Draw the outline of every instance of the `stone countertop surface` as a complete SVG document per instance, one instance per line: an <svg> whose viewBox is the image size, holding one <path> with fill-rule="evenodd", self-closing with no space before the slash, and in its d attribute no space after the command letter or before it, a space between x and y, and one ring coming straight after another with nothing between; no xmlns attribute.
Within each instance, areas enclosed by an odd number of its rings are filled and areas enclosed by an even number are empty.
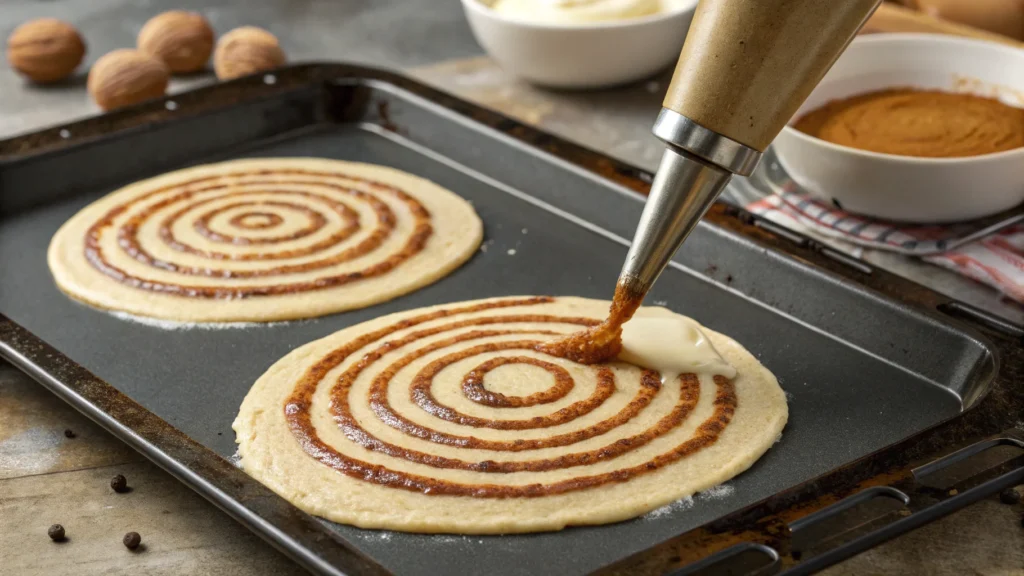
<svg viewBox="0 0 1024 576"><path fill-rule="evenodd" d="M48 0L3 0L0 4L0 33L5 39L17 25L32 18L53 17L65 20L78 28L88 46L86 56L77 76L64 83L42 88L27 86L10 69L5 58L0 69L0 138L100 112L83 89L88 66L110 50L135 46L138 31L149 18L164 10L175 9L198 11L205 15L218 35L239 26L252 25L265 28L277 36L290 61L331 60L356 62L391 68L404 68L423 65L449 59L478 55L480 51L465 22L459 0ZM171 93L213 81L211 74L172 81Z"/></svg>
<svg viewBox="0 0 1024 576"><path fill-rule="evenodd" d="M301 570L221 512L12 367L0 362L0 574L299 574ZM517 83L484 57L470 34L457 0L269 1L60 0L52 1L7 0L0 4L0 31L5 37L17 24L34 17L53 16L72 22L81 30L89 46L86 65L111 49L130 46L145 20L165 9L192 9L205 13L219 34L239 25L259 25L277 34L291 61L342 60L408 70L413 76L521 120L648 169L654 169L662 148L648 133L666 84L664 77L620 89L588 93L548 92ZM1024 576L1024 505L1006 506L993 497L825 571L831 576L862 574L970 574ZM4 64L0 71L0 138L99 113L84 91L84 70L66 83L44 89L28 86ZM967 301L1017 320L1024 315L991 292L937 268L887 255L867 259ZM172 81L171 93L214 81L210 73ZM131 553L119 542L126 531L141 532L144 548ZM132 491L119 495L109 490L109 478L118 472L127 476ZM45 535L51 523L64 523L69 540L55 545ZM64 429L75 431L72 439L64 436Z"/></svg>

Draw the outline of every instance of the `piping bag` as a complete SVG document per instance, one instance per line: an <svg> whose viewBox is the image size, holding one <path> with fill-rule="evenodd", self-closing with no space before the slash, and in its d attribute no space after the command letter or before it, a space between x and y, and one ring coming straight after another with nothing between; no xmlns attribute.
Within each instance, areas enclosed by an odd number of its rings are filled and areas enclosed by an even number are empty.
<svg viewBox="0 0 1024 576"><path fill-rule="evenodd" d="M652 132L667 145L618 281L616 301L622 293L639 304L682 243L734 175L749 176L772 139L780 132L877 6L881 0L700 0L666 96Z"/></svg>

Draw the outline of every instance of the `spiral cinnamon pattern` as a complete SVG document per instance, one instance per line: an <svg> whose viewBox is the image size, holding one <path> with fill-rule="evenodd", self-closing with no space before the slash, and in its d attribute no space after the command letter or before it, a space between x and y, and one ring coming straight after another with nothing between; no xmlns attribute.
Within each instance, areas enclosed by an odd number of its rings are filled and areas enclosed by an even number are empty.
<svg viewBox="0 0 1024 576"><path fill-rule="evenodd" d="M263 161L241 161L188 170L125 188L101 200L103 211L89 207L91 221L78 223L83 233L81 253L88 265L105 280L135 291L186 299L227 301L270 298L343 289L357 291L377 278L378 283L368 291L377 291L384 277L396 277L395 285L409 284L409 290L429 282L464 261L479 242L479 222L466 203L436 185L397 171L336 161L271 159ZM450 243L465 243L456 259L417 268L403 277L411 261L433 256L427 251L431 243L441 243L434 251L446 251ZM452 238L461 221L468 222L465 239ZM171 317L158 310L147 315ZM335 298L343 310L345 297ZM448 204L455 206L456 214L449 214ZM181 305L170 300L165 308Z"/></svg>
<svg viewBox="0 0 1024 576"><path fill-rule="evenodd" d="M316 290L386 273L420 251L431 234L430 215L419 202L401 190L379 182L367 181L340 173L312 172L301 170L232 172L225 176L193 180L157 189L129 204L118 205L90 228L86 242L85 257L95 268L109 277L138 289L203 298L240 298ZM199 249L175 238L174 227L187 214L224 198L250 198L256 195L291 198L317 204L336 213L343 221L338 230L316 244L276 252L234 253ZM322 230L326 222L326 216L307 205L262 199L249 199L232 203L204 213L195 220L194 227L208 240L236 245L273 244L303 238ZM362 228L354 210L331 196L345 196L369 205L378 219L364 240L334 255L306 262L249 270L208 265L183 265L153 256L140 242L139 228L161 211L174 206L182 206L159 222L159 237L172 249L214 260L242 261L255 260L283 260L321 254L352 236ZM352 187L346 181L363 183L406 204L413 218L413 230L401 249L372 266L342 273L328 273L309 281L291 282L287 281L261 286L207 286L189 283L189 277L238 278L277 277L323 269L353 260L378 248L394 232L396 216L386 203L371 194ZM238 209L277 209L304 215L309 223L288 235L250 238L220 234L209 229L209 223L215 216ZM116 229L119 245L128 255L150 267L174 272L184 276L182 283L164 282L129 273L112 264L104 255L98 239L112 227L116 217L138 203L156 196L165 197L141 209ZM318 193L285 189L289 183L324 190ZM231 222L248 212L232 216L227 225L238 233L246 230ZM278 214L277 224L285 219ZM224 179L237 180L229 185Z"/></svg>
<svg viewBox="0 0 1024 576"><path fill-rule="evenodd" d="M645 455L639 463L628 459L689 423L702 394L701 376L687 373L665 383L657 372L608 364L588 366L544 354L544 343L600 322L601 318L545 313L536 308L554 302L553 298L537 297L493 300L441 308L414 315L358 335L319 354L297 380L282 409L290 432L309 456L347 476L381 486L424 494L486 498L528 498L555 495L629 481L684 459L715 443L729 424L738 404L733 381L717 375L713 379L711 410L687 437ZM526 394L490 390L488 377L509 366L528 367L532 379L550 381L549 387ZM345 436L342 445L334 445L322 437L324 420L315 416L316 409L329 412L329 421ZM549 480L522 484L500 480L511 473L558 473ZM472 472L473 482L445 478L445 471ZM597 473L587 468L610 462L609 468ZM319 391L327 390L325 401L314 401ZM521 418L514 414L523 409L534 410Z"/></svg>

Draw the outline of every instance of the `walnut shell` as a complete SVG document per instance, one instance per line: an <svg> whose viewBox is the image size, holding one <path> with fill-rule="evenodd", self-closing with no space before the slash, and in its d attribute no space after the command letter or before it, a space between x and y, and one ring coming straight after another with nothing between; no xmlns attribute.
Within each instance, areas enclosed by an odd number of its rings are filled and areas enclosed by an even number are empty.
<svg viewBox="0 0 1024 576"><path fill-rule="evenodd" d="M198 13L175 10L162 13L149 20L140 30L137 40L138 50L161 59L173 73L184 73L195 72L203 69L213 50L214 44L214 31L204 17Z"/></svg>
<svg viewBox="0 0 1024 576"><path fill-rule="evenodd" d="M38 83L49 83L58 81L71 75L83 59L86 49L83 39L75 28L69 24L53 18L43 18L27 22L17 27L7 39L7 60L13 68L31 80Z"/></svg>
<svg viewBox="0 0 1024 576"><path fill-rule="evenodd" d="M217 44L214 55L214 66L217 77L222 80L227 80L282 66L287 59L275 36L260 28L247 26L234 29L221 37Z"/></svg>
<svg viewBox="0 0 1024 576"><path fill-rule="evenodd" d="M106 54L95 63L90 71L87 84L88 91L99 106L105 111L133 104L162 96L167 88L170 73L168 68L161 60L139 51L130 49L119 49Z"/></svg>

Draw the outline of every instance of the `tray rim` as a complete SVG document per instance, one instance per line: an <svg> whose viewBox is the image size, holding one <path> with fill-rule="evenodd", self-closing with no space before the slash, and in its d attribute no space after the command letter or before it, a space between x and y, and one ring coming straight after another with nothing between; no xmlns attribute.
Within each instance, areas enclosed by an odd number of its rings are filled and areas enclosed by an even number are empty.
<svg viewBox="0 0 1024 576"><path fill-rule="evenodd" d="M718 538L710 525L725 526L758 523L763 527L750 533L749 543L774 543L781 555L780 567L821 569L861 550L834 557L824 564L794 557L774 533L779 522L763 522L797 506L806 516L834 502L833 493L907 476L913 466L1014 426L1011 420L997 418L992 403L1024 413L1024 390L1012 390L1012 374L1024 374L1023 329L910 281L846 257L838 259L827 247L721 202L713 206L704 220L766 248L853 282L965 332L981 341L994 356L994 382L988 395L963 413L892 445L710 523L681 534L598 571L612 573L642 569L648 572L677 568L727 548L728 538ZM381 566L206 447L193 440L0 313L0 355L309 570L324 574L344 574L331 561L353 574L388 574ZM199 88L112 112L0 140L0 169L13 163L65 151L91 142L120 137L130 132L302 88L322 88L325 83L357 79L382 83L427 100L639 194L647 195L652 174L463 100L396 73L370 67L331 63L307 63ZM942 516L970 503L966 499L948 498ZM385 129L390 121L385 110L379 111ZM169 111L165 103L173 100L178 105ZM266 516L289 526L286 531Z"/></svg>

